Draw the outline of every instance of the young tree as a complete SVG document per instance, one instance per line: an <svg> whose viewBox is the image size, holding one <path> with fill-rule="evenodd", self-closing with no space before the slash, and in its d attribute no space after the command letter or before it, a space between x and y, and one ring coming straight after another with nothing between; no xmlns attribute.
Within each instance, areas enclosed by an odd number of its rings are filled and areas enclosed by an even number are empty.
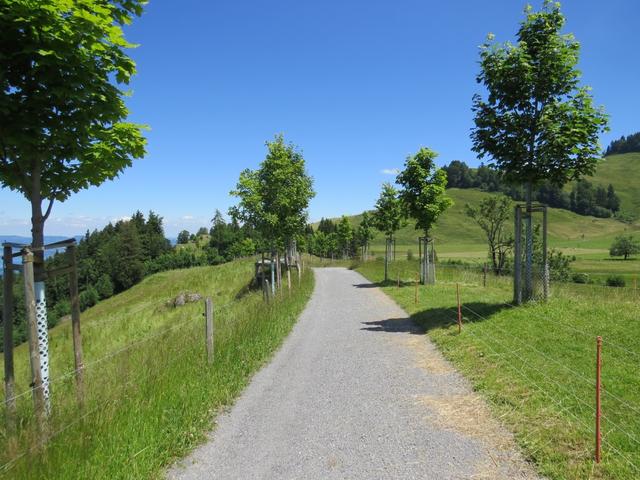
<svg viewBox="0 0 640 480"><path fill-rule="evenodd" d="M429 241L431 229L438 218L453 202L445 193L447 182L447 174L445 170L436 167L435 160L437 153L427 148L421 148L416 154L407 158L404 170L398 174L396 181L402 188L399 193L399 197L408 213L416 222L415 229L423 231L425 238ZM423 281L425 284L430 273L427 268L429 256L425 247Z"/></svg>
<svg viewBox="0 0 640 480"><path fill-rule="evenodd" d="M43 263L44 225L51 212L54 201L64 201L73 193L114 178L146 151L141 126L126 121L128 111L123 99L125 92L119 85L128 84L136 66L124 50L135 46L125 40L121 27L142 13L143 0L87 0L80 2L57 0L6 0L0 4L0 164L0 184L23 194L31 204L32 245L36 259L34 268L38 301L44 303L44 276Z"/></svg>
<svg viewBox="0 0 640 480"><path fill-rule="evenodd" d="M507 233L506 228L507 221L510 219L511 213L513 207L510 199L503 195L498 196L492 196L484 199L475 207L468 204L465 205L465 209L466 215L473 219L481 228L486 235L489 248L489 255L491 259L493 271L497 275L501 274L504 268L509 253L513 247L513 237Z"/></svg>
<svg viewBox="0 0 640 480"><path fill-rule="evenodd" d="M607 190L607 198L605 207L611 210L614 214L619 212L621 203L620 199L615 192L615 190L612 184L609 184Z"/></svg>
<svg viewBox="0 0 640 480"><path fill-rule="evenodd" d="M117 226L118 235L115 241L115 254L113 257L113 275L115 287L118 292L126 290L140 281L144 277L143 249L139 234L137 229L132 221L120 222Z"/></svg>
<svg viewBox="0 0 640 480"><path fill-rule="evenodd" d="M349 258L351 251L351 245L353 238L354 234L353 229L347 217L343 215L340 221L337 225L336 234L338 243L338 247L341 252L344 259Z"/></svg>
<svg viewBox="0 0 640 480"><path fill-rule="evenodd" d="M385 252L385 281L388 281L388 265L390 253L390 249L389 245L393 242L393 236L404 224L406 216L404 209L397 190L389 183L384 183L382 189L379 199L377 200L375 209L373 213L373 224L375 228L384 233L387 241Z"/></svg>
<svg viewBox="0 0 640 480"><path fill-rule="evenodd" d="M369 245L370 241L374 238L373 225L372 220L368 212L366 210L362 215L361 221L355 232L355 237L357 241L358 246L362 247L362 260L366 260L369 249Z"/></svg>
<svg viewBox="0 0 640 480"><path fill-rule="evenodd" d="M577 69L579 44L572 35L560 33L566 21L557 3L546 0L542 10L535 13L529 5L517 34L517 45L492 43L493 35L481 48L481 71L476 80L487 88L487 99L477 94L473 97L473 109L475 116L475 127L472 133L473 149L481 158L489 156L508 181L524 184L526 188L527 211L531 210L533 185L546 179L559 186L594 172L600 153L598 134L607 129L608 119L602 108L595 108L588 87L579 87L580 73ZM525 300L532 296L533 233L531 215L525 216L526 232Z"/></svg>
<svg viewBox="0 0 640 480"><path fill-rule="evenodd" d="M266 144L268 153L258 170L245 170L241 173L236 189L230 193L240 199L238 205L229 209L232 217L256 229L275 253L280 246L285 246L290 255L297 236L304 233L307 222L307 208L314 195L312 178L306 173L304 158L294 145L286 143L282 135L277 135L273 141Z"/></svg>
<svg viewBox="0 0 640 480"><path fill-rule="evenodd" d="M640 253L640 241L634 239L632 235L621 235L616 237L610 249L610 256L623 256L625 261L630 256Z"/></svg>

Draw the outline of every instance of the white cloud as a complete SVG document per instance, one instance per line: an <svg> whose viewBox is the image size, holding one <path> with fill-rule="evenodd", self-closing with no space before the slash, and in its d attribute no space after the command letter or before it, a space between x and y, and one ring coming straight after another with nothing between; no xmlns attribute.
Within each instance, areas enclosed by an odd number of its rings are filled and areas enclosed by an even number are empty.
<svg viewBox="0 0 640 480"><path fill-rule="evenodd" d="M401 172L400 171L398 168L385 168L380 171L381 174L388 175L396 175Z"/></svg>

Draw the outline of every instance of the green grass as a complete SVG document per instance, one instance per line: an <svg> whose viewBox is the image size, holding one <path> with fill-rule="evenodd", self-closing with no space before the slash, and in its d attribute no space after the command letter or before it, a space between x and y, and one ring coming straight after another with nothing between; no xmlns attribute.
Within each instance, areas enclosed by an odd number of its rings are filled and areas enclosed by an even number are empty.
<svg viewBox="0 0 640 480"><path fill-rule="evenodd" d="M620 234L640 231L639 225L629 225L614 219L603 219L587 216L582 216L566 210L550 208L548 221L550 246L565 249L578 254L607 253L614 238ZM447 193L453 200L455 204L441 216L433 230L433 235L439 255L464 257L473 256L483 259L486 255L486 240L483 232L477 224L465 215L464 206L468 203L473 205L493 194L474 189L454 189L447 189ZM414 223L410 222L396 233L397 252L404 254L410 249L417 254L417 237L422 234L414 229ZM384 253L384 235L378 232L371 243L371 250L374 255ZM360 223L361 215L349 217L354 228Z"/></svg>
<svg viewBox="0 0 640 480"><path fill-rule="evenodd" d="M592 261L599 260L598 266L600 270L593 278L600 282L610 273L621 273L631 281L634 275L638 274L638 263L632 261L621 263L609 257L609 249L615 237L621 234L631 233L640 234L640 225L629 225L614 219L603 219L579 215L566 210L550 208L548 220L549 236L549 245L577 258L574 268L576 272L593 272ZM438 256L442 259L462 259L469 262L484 263L487 258L486 237L478 225L464 214L464 206L468 203L474 205L493 194L474 189L448 189L447 193L454 200L454 205L444 213L435 226L433 232ZM414 229L414 223L410 222L396 233L396 250L399 258L406 257L408 250L416 256L418 252L417 237L421 234ZM384 254L384 236L379 231L371 243L370 251L373 256L380 256ZM361 215L349 217L355 228L360 221ZM630 192L633 187L627 187Z"/></svg>
<svg viewBox="0 0 640 480"><path fill-rule="evenodd" d="M438 271L439 281L435 286L419 287L419 302L415 305L413 280L418 267L416 262L399 261L392 264L390 276L394 281L381 287L419 323L444 354L471 382L474 388L486 398L498 418L514 432L517 442L542 474L551 479L640 479L640 298L632 289L615 289L589 285L566 284L553 287L551 301L514 308L508 305L512 296L510 279L489 277L488 287L483 287L480 272L457 268L443 268ZM603 336L603 427L604 435L602 464L593 463L595 391L594 387L596 335ZM382 282L383 263L376 261L362 264L356 269L372 281ZM464 320L462 334L457 334L455 283L460 283ZM398 273L401 278L401 288L396 285Z"/></svg>
<svg viewBox="0 0 640 480"><path fill-rule="evenodd" d="M587 179L594 183L605 186L612 184L621 200L623 210L640 214L640 185L634 172L638 172L640 168L640 153L626 153L628 154L613 155L606 157L597 168L596 175Z"/></svg>
<svg viewBox="0 0 640 480"><path fill-rule="evenodd" d="M292 295L285 294L268 305L263 302L261 293L247 289L253 270L252 261L244 260L213 267L204 267L160 273L147 278L137 286L83 313L82 322L87 394L85 409L79 412L75 400L73 377L55 381L73 369L69 323L59 325L50 331L53 413L48 428L49 441L41 451L26 449L37 444L28 385L29 370L26 344L16 348L17 391L28 391L19 400L20 434L11 438L2 430L0 466L23 454L3 472L6 478L103 479L161 477L163 469L202 441L218 411L231 403L247 384L251 376L269 357L287 335L313 290L313 272L306 270L300 288L295 281ZM204 338L203 301L177 308L169 307L165 303L183 290L213 297L215 316L215 356L213 365L207 365Z"/></svg>

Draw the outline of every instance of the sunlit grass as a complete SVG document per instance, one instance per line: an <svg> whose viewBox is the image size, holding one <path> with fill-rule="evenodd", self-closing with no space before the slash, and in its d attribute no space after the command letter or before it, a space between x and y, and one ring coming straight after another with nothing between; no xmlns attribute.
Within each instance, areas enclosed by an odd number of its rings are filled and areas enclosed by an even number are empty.
<svg viewBox="0 0 640 480"><path fill-rule="evenodd" d="M418 305L414 300L417 262L392 263L389 283L381 287L424 327L426 332L442 351L487 399L498 417L515 432L517 441L542 473L552 479L640 479L640 320L640 296L631 289L617 289L591 285L563 284L553 286L550 302L511 308L512 288L509 278L488 276L487 287L483 287L481 271L449 267L438 271L438 285L418 288ZM595 366L596 338L599 334L603 337L603 433L603 462L599 465L594 465ZM356 269L373 281L381 283L383 275L382 262L367 262ZM462 335L457 334L456 282L460 285L464 317ZM396 287L399 273L402 287Z"/></svg>
<svg viewBox="0 0 640 480"><path fill-rule="evenodd" d="M51 438L43 449L27 450L36 446L39 435L34 427L30 394L19 398L20 434L10 438L3 430L0 460L3 464L17 458L3 473L8 478L92 478L146 478L159 475L163 468L198 444L220 408L230 404L246 385L252 375L282 342L302 310L313 288L313 274L307 269L298 288L296 275L291 296L286 292L268 305L264 303L261 292L247 290L253 271L253 262L245 260L214 267L203 267L161 273L147 278L139 285L88 310L82 317L87 392L84 409L77 409L73 374L60 381L55 380L73 369L69 324L62 324L51 331L53 413L46 434ZM176 308L167 306L166 302L185 291L213 297L215 316L215 354L213 366L206 363L203 310L203 301ZM28 362L26 346L16 348L17 391L28 391Z"/></svg>

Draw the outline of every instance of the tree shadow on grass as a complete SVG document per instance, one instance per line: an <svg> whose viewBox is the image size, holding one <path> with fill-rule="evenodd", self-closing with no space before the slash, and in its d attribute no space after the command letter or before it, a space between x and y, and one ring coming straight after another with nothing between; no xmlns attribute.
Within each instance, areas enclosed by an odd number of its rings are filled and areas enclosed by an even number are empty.
<svg viewBox="0 0 640 480"><path fill-rule="evenodd" d="M429 308L415 313L409 317L401 318L392 318L378 321L366 322L362 322L364 326L360 330L375 332L424 334L433 329L444 328L457 323L457 304L450 307ZM501 311L512 307L504 304L479 302L472 302L464 305L463 312L463 324L474 323L492 319L491 317Z"/></svg>

